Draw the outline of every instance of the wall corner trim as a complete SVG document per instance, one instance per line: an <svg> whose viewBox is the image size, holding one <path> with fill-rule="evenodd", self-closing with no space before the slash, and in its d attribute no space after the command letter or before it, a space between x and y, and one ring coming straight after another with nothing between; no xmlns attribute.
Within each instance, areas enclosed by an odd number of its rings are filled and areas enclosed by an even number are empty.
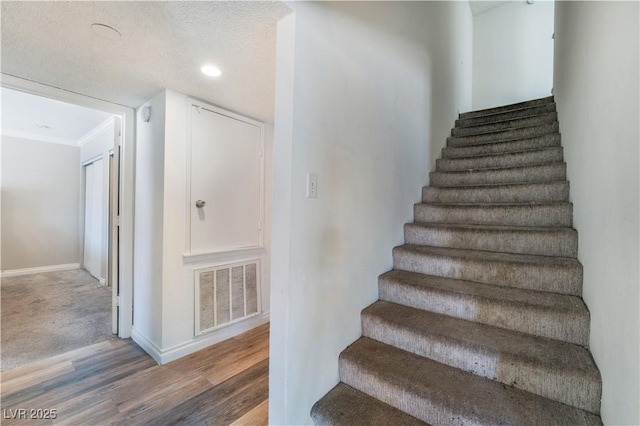
<svg viewBox="0 0 640 426"><path fill-rule="evenodd" d="M161 350L158 346L145 336L137 330L134 325L131 331L131 337L133 341L137 344L154 359L156 363L161 364Z"/></svg>
<svg viewBox="0 0 640 426"><path fill-rule="evenodd" d="M106 120L93 129L88 132L77 140L76 144L81 147L97 136L104 132L108 130L113 129L114 123L114 116L112 116Z"/></svg>

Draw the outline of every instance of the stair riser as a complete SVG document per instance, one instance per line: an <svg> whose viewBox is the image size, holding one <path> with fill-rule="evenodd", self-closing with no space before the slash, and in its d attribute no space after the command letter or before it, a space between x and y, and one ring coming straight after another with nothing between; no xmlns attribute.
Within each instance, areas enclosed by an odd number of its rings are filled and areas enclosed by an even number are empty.
<svg viewBox="0 0 640 426"><path fill-rule="evenodd" d="M405 243L428 246L512 253L550 256L571 257L575 258L577 254L577 232L573 230L558 229L553 231L482 230L464 229L444 229L440 227L427 227L411 224L407 224L404 229Z"/></svg>
<svg viewBox="0 0 640 426"><path fill-rule="evenodd" d="M383 277L379 278L379 296L380 300L391 302L471 321L515 331L586 346L589 342L589 317L586 310L584 315L578 315L572 312L568 313L557 310L538 308L528 305L485 298L466 293L448 292L423 286L389 280Z"/></svg>
<svg viewBox="0 0 640 426"><path fill-rule="evenodd" d="M390 425L394 424L406 426L426 426L423 422L377 400L366 394L344 384L340 383L312 407L311 417L316 425L353 425L357 424L368 425Z"/></svg>
<svg viewBox="0 0 640 426"><path fill-rule="evenodd" d="M547 183L519 185L511 185L480 187L424 187L422 193L422 201L426 203L495 203L550 202L566 202L569 198L569 184L566 180Z"/></svg>
<svg viewBox="0 0 640 426"><path fill-rule="evenodd" d="M499 154L513 152L518 152L536 149L542 149L552 147L559 147L561 144L561 135L557 133L526 139L512 141L462 147L446 147L442 149L442 158L458 158Z"/></svg>
<svg viewBox="0 0 640 426"><path fill-rule="evenodd" d="M425 331L412 330L363 312L362 318L363 336L388 344L423 357L491 379L522 390L592 412L598 412L601 392L597 381L593 377L576 374L575 371L564 371L550 370L544 365L529 364L508 353L504 353L478 346L465 341Z"/></svg>
<svg viewBox="0 0 640 426"><path fill-rule="evenodd" d="M406 413L430 424L447 424L453 426L462 426L468 424L467 419L458 418L458 422L438 422L433 420L442 419L450 419L456 417L454 413L444 405L433 402L428 398L406 392L403 388L389 384L374 370L364 370L353 360L346 358L341 355L339 361L339 375L342 382ZM398 395L406 395L407 396L399 399Z"/></svg>
<svg viewBox="0 0 640 426"><path fill-rule="evenodd" d="M544 105L553 104L554 98L552 96L544 98L538 99L497 107L480 110L472 111L467 112L459 114L460 119L466 119L495 114L507 112Z"/></svg>
<svg viewBox="0 0 640 426"><path fill-rule="evenodd" d="M517 110L512 110L507 112L467 119L459 119L455 121L455 126L456 128L477 126L490 123L516 119L530 116L552 112L556 111L556 103L550 103L548 104Z"/></svg>
<svg viewBox="0 0 640 426"><path fill-rule="evenodd" d="M533 166L518 168L512 168L485 170L462 172L432 172L429 174L430 178L430 184L434 186L444 187L500 184L519 183L561 181L566 180L566 165L562 163L547 165Z"/></svg>
<svg viewBox="0 0 640 426"><path fill-rule="evenodd" d="M397 248L393 251L393 265L395 269L443 277L459 279L507 287L511 287L573 295L581 295L582 277L582 268L576 265L563 264L554 266L546 264L500 260L484 260L433 254L429 253L417 253Z"/></svg>
<svg viewBox="0 0 640 426"><path fill-rule="evenodd" d="M452 129L451 136L470 136L522 127L538 125L551 123L557 121L557 113L553 112L529 117L525 117L516 119L502 121L467 127L457 127Z"/></svg>
<svg viewBox="0 0 640 426"><path fill-rule="evenodd" d="M572 204L543 204L495 206L459 206L424 204L416 204L414 208L414 222L420 222L462 224L522 226L572 227Z"/></svg>
<svg viewBox="0 0 640 426"><path fill-rule="evenodd" d="M475 157L452 159L440 159L436 160L436 171L460 171L491 168L510 167L519 167L537 165L549 163L562 163L563 159L563 150L559 147L555 148L526 152L497 155L493 156Z"/></svg>
<svg viewBox="0 0 640 426"><path fill-rule="evenodd" d="M557 122L556 123L514 129L479 135L463 137L454 137L452 136L447 138L447 147L455 147L476 145L529 138L559 132L559 126Z"/></svg>

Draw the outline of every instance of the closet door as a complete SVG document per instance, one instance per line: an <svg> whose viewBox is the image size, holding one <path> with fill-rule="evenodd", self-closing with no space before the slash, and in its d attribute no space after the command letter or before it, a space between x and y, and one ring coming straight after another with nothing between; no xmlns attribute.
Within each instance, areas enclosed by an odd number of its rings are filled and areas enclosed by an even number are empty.
<svg viewBox="0 0 640 426"><path fill-rule="evenodd" d="M101 159L85 166L85 225L84 248L84 268L93 276L98 279L103 278L102 264L103 248L103 225L104 216L103 212L104 180L103 160Z"/></svg>
<svg viewBox="0 0 640 426"><path fill-rule="evenodd" d="M202 108L192 107L191 116L191 189L190 212L191 218L190 247L191 253L220 252L262 246L262 132L259 126Z"/></svg>

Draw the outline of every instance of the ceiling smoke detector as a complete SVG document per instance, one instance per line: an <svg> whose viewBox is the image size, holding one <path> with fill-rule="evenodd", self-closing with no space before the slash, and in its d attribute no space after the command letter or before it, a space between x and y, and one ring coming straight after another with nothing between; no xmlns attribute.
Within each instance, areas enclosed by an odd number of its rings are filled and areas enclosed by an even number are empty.
<svg viewBox="0 0 640 426"><path fill-rule="evenodd" d="M42 129L51 129L51 127L47 125L43 124L36 124L36 127Z"/></svg>
<svg viewBox="0 0 640 426"><path fill-rule="evenodd" d="M103 38L110 40L117 40L121 38L121 33L117 30L109 25L97 23L93 23L91 26L92 31L97 35Z"/></svg>

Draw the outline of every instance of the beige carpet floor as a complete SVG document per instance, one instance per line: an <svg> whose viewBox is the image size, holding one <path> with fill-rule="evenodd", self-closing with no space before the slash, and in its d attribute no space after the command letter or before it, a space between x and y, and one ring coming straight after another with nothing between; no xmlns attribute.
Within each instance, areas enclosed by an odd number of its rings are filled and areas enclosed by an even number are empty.
<svg viewBox="0 0 640 426"><path fill-rule="evenodd" d="M3 278L0 285L1 305L1 370L3 371L92 344L113 338L111 331L111 289L100 285L98 281L82 269Z"/></svg>

